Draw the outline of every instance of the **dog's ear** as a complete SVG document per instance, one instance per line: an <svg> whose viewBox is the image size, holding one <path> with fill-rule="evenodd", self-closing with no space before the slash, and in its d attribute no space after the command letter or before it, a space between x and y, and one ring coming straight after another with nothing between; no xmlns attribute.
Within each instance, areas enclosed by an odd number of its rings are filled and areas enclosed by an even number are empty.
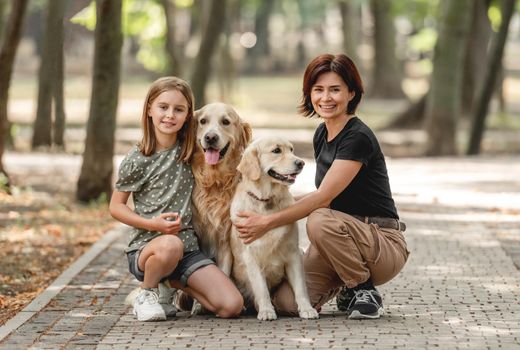
<svg viewBox="0 0 520 350"><path fill-rule="evenodd" d="M202 113L202 108L199 109L194 111L193 114L193 118L194 120L198 120L199 117Z"/></svg>
<svg viewBox="0 0 520 350"><path fill-rule="evenodd" d="M258 158L258 150L254 147L250 147L246 149L238 166L237 169L243 176L253 181L259 180L261 175L261 171L260 164Z"/></svg>
<svg viewBox="0 0 520 350"><path fill-rule="evenodd" d="M241 122L241 133L240 137L239 144L242 149L244 149L248 146L251 141L252 137L252 130L250 124L245 122Z"/></svg>

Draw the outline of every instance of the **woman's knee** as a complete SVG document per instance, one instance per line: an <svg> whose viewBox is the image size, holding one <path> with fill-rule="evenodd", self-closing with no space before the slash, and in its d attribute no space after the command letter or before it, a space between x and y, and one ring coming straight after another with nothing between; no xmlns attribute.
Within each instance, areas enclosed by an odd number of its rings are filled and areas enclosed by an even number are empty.
<svg viewBox="0 0 520 350"><path fill-rule="evenodd" d="M313 244L319 243L321 239L325 237L327 232L326 227L324 224L325 218L326 220L328 210L323 208L314 211L308 216L306 226L307 234L310 241Z"/></svg>

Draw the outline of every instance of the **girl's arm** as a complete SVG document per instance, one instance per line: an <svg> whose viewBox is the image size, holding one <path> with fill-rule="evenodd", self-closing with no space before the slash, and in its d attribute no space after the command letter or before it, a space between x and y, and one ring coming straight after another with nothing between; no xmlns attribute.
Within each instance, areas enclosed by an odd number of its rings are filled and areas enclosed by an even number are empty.
<svg viewBox="0 0 520 350"><path fill-rule="evenodd" d="M244 219L234 224L239 232L239 237L243 239L246 244L250 243L259 238L268 231L277 227L292 223L307 216L316 209L329 207L331 201L341 193L350 183L359 171L363 163L357 161L347 160L335 160L323 180L318 189L309 193L292 205L276 213L265 215L261 215L251 212L240 212L236 215Z"/></svg>
<svg viewBox="0 0 520 350"><path fill-rule="evenodd" d="M154 218L148 219L140 216L128 207L127 202L131 192L121 192L114 189L109 206L110 215L119 221L130 226L143 229L150 231L157 231L166 234L176 234L180 231L181 225L181 219L179 213L164 213Z"/></svg>

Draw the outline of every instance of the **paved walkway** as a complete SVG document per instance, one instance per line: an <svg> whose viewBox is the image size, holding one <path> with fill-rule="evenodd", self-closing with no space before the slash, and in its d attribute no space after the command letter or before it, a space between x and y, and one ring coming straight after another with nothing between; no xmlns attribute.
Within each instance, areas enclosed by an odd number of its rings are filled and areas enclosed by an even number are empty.
<svg viewBox="0 0 520 350"><path fill-rule="evenodd" d="M137 285L128 274L122 250L125 244L125 230L114 232L100 245L94 246L93 260L85 259L86 267L71 277L70 282L52 287L60 292L42 308L30 308L19 314L34 315L0 342L0 349L55 349L59 348L98 349L145 349L149 348L240 349L344 349L437 348L520 349L520 179L520 157L502 158L440 159L390 159L388 163L394 192L402 218L408 225L406 236L412 254L402 273L380 289L384 297L386 315L378 320L350 321L331 303L324 308L319 320L303 320L283 317L276 321L261 322L250 316L232 320L223 320L208 316L189 316L182 313L172 320L154 323L138 323L123 304L124 297ZM294 190L312 188L313 165L308 163ZM22 162L22 158L10 159L6 162Z"/></svg>

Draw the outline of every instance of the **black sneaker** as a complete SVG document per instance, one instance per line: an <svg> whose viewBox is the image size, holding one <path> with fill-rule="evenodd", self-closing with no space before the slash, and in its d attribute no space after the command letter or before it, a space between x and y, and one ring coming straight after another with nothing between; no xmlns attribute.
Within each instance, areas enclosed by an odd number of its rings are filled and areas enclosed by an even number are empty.
<svg viewBox="0 0 520 350"><path fill-rule="evenodd" d="M350 304L348 309L349 319L376 319L380 317L384 312L382 298L379 292L375 290L361 290L355 291L355 295Z"/></svg>
<svg viewBox="0 0 520 350"><path fill-rule="evenodd" d="M336 297L336 303L339 311L347 311L352 300L355 296L355 291L345 286L342 289Z"/></svg>

